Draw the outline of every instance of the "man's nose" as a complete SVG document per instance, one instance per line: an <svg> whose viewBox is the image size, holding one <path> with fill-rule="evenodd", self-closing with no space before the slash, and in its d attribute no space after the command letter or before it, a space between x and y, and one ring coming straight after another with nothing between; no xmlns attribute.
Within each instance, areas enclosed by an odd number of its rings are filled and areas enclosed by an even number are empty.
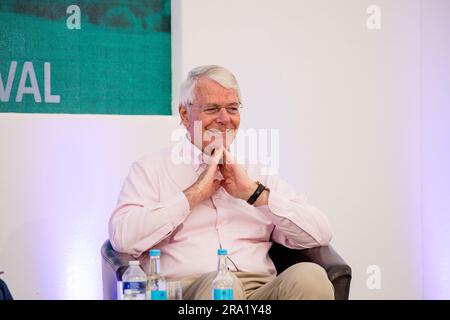
<svg viewBox="0 0 450 320"><path fill-rule="evenodd" d="M221 108L219 112L218 116L216 120L219 122L224 123L228 123L230 120L230 116L225 108Z"/></svg>

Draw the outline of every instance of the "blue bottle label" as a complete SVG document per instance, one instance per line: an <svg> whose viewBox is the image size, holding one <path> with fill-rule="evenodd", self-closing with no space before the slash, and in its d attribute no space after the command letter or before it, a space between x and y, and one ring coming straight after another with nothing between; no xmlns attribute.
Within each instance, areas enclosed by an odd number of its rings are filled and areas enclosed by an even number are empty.
<svg viewBox="0 0 450 320"><path fill-rule="evenodd" d="M233 289L214 289L214 300L233 300Z"/></svg>
<svg viewBox="0 0 450 320"><path fill-rule="evenodd" d="M151 300L167 300L167 295L166 290L153 290L155 291L151 291Z"/></svg>
<svg viewBox="0 0 450 320"><path fill-rule="evenodd" d="M124 282L123 283L123 291L128 290L138 291L142 291L145 292L146 290L146 282L130 281L131 282L126 281Z"/></svg>

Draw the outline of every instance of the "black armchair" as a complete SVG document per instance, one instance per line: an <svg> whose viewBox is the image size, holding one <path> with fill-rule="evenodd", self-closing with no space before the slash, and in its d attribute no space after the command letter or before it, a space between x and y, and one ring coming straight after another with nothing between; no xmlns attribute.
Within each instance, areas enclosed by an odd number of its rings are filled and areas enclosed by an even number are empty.
<svg viewBox="0 0 450 320"><path fill-rule="evenodd" d="M300 262L311 262L321 265L326 271L328 276L334 287L336 300L347 300L349 296L349 292L351 279L351 269L335 250L330 246L325 246L302 250L290 249L276 243L275 242L269 252L269 254L275 265L278 274L294 264ZM113 300L117 299L117 281L121 281L124 272L128 266L128 262L134 258L129 255L116 252L112 247L108 239L101 247L102 264L103 298L109 300Z"/></svg>

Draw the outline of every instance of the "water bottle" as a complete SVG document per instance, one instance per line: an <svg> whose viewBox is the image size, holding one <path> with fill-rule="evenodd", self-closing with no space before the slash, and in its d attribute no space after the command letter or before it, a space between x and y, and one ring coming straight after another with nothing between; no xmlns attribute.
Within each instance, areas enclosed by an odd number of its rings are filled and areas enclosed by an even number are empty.
<svg viewBox="0 0 450 320"><path fill-rule="evenodd" d="M147 298L151 300L167 300L166 282L164 277L162 276L160 268L160 249L153 249L149 251L150 259L150 271L148 276L147 285Z"/></svg>
<svg viewBox="0 0 450 320"><path fill-rule="evenodd" d="M124 300L145 300L146 296L146 282L147 278L145 273L139 265L139 261L133 260L135 261L129 261L129 266L125 272L122 277L123 297Z"/></svg>
<svg viewBox="0 0 450 320"><path fill-rule="evenodd" d="M231 274L227 266L227 249L218 249L217 253L218 255L218 269L217 274L212 283L212 296L213 300L233 300L233 279Z"/></svg>

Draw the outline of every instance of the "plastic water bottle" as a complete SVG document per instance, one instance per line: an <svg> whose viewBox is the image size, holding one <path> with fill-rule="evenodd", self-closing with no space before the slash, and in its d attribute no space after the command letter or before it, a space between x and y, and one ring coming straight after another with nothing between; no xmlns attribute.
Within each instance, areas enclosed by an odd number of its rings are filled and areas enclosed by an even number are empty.
<svg viewBox="0 0 450 320"><path fill-rule="evenodd" d="M217 253L218 255L218 269L217 274L212 283L212 296L213 300L233 300L233 279L231 274L227 266L227 254L228 254L226 249L218 249Z"/></svg>
<svg viewBox="0 0 450 320"><path fill-rule="evenodd" d="M129 266L125 272L122 277L123 295L123 300L145 300L146 294L146 282L147 278L145 273L139 265L139 261L133 260L135 261L129 261Z"/></svg>
<svg viewBox="0 0 450 320"><path fill-rule="evenodd" d="M153 249L149 251L150 259L150 270L147 282L147 298L151 300L167 300L166 282L164 277L162 276L160 268L160 249Z"/></svg>

